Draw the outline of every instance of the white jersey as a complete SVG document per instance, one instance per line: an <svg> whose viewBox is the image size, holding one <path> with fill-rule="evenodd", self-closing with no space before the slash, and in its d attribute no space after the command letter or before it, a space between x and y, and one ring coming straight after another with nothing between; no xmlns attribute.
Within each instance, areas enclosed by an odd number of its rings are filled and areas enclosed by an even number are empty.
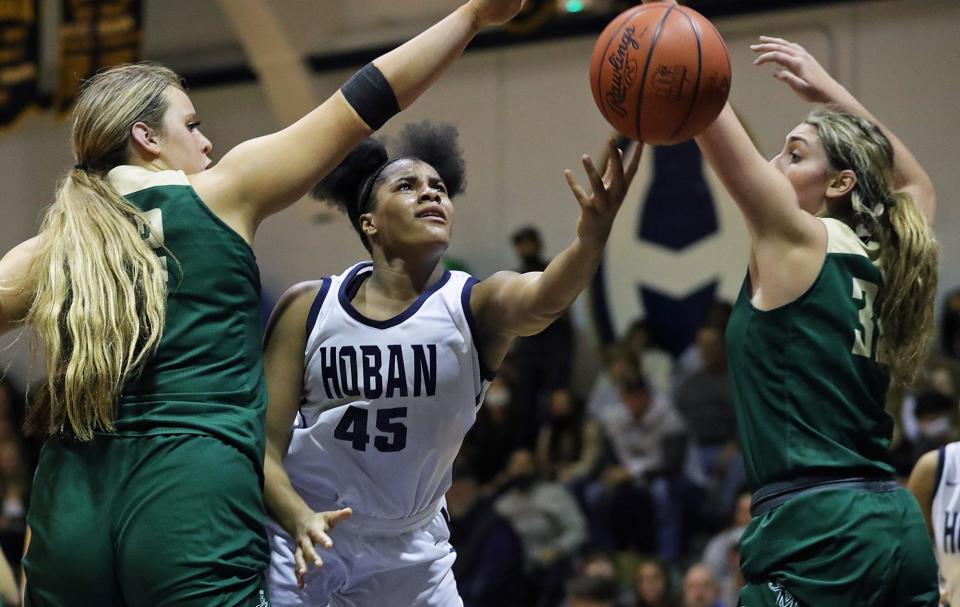
<svg viewBox="0 0 960 607"><path fill-rule="evenodd" d="M931 512L937 555L942 581L945 585L946 596L951 606L960 607L960 443L954 442L941 447L939 457L934 495Z"/></svg>
<svg viewBox="0 0 960 607"><path fill-rule="evenodd" d="M284 464L293 485L315 511L348 506L355 512L346 525L366 534L385 535L403 532L428 523L438 512L451 482L452 466L493 374L483 369L474 340L474 324L468 301L475 279L463 272L449 271L401 314L384 322L367 319L350 304L360 284L372 273L372 263L364 262L349 268L344 274L324 279L308 318L303 400Z"/></svg>

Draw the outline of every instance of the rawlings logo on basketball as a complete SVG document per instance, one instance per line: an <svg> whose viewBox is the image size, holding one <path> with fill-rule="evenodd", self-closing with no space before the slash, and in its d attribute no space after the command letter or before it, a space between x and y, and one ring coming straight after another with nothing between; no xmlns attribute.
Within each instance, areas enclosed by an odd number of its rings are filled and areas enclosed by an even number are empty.
<svg viewBox="0 0 960 607"><path fill-rule="evenodd" d="M679 65L674 67L660 66L655 73L652 85L656 95L663 98L673 101L679 101L682 97L684 85L687 81L687 66Z"/></svg>
<svg viewBox="0 0 960 607"><path fill-rule="evenodd" d="M609 56L608 61L613 69L611 84L611 88L606 97L613 111L621 117L627 117L627 110L623 107L628 91L634 82L638 71L636 60L629 58L630 49L639 50L640 46L636 33L636 28L631 26L625 29L615 55ZM646 32L646 27L640 34L639 38L643 37Z"/></svg>
<svg viewBox="0 0 960 607"><path fill-rule="evenodd" d="M715 29L703 16L689 8L665 2L652 2L628 9L610 23L597 40L591 57L590 80L594 101L607 121L626 137L657 145L675 145L696 136L712 123L724 106L729 89L730 65L724 43Z"/></svg>

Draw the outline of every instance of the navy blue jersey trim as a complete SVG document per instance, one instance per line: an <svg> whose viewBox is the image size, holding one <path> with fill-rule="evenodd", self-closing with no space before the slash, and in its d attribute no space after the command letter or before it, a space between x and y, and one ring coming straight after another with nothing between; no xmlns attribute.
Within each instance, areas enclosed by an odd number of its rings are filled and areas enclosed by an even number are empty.
<svg viewBox="0 0 960 607"><path fill-rule="evenodd" d="M306 331L308 339L314 327L321 308L331 284L331 279L328 277L322 280L322 283L315 298L308 314L306 325Z"/></svg>
<svg viewBox="0 0 960 607"><path fill-rule="evenodd" d="M363 270L372 270L372 261L356 265L343 281L339 290L339 302L348 315L358 322L371 327L381 329L391 328L402 323L414 315L423 305L431 295L443 287L450 279L451 273L447 270L438 281L427 289L405 310L401 314L386 320L381 321L369 319L354 308L351 302L352 297L350 294L354 281L358 279L359 272ZM355 294L356 290L351 292Z"/></svg>
<svg viewBox="0 0 960 607"><path fill-rule="evenodd" d="M931 495L931 500L935 497L939 488L942 478L946 455L945 453L946 445L938 447L938 460L936 472L935 482L933 486L933 491Z"/></svg>
<svg viewBox="0 0 960 607"><path fill-rule="evenodd" d="M497 373L488 368L483 361L478 341L478 334L476 328L476 322L470 304L470 300L473 286L478 282L475 278L469 277L464 286L461 295L461 301L463 312L471 332L472 339L477 353L481 378L487 381L492 381Z"/></svg>

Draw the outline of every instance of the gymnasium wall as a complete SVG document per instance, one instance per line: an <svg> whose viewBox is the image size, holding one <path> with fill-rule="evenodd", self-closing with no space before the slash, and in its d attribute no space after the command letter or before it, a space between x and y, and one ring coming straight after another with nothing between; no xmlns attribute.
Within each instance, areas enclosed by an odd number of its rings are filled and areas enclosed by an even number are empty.
<svg viewBox="0 0 960 607"><path fill-rule="evenodd" d="M468 190L456 203L455 235L450 254L469 263L478 277L515 265L508 235L524 223L539 226L552 256L572 239L578 208L562 177L563 168L573 168L580 176L579 155L598 152L608 131L591 98L586 78L593 39L581 39L473 53L459 62L445 78L402 117L394 120L384 131L396 133L405 121L427 118L457 122L468 163ZM960 42L956 40L960 6L955 0L888 0L734 18L716 22L731 51L734 70L732 99L765 155L775 155L787 131L804 117L806 107L788 88L770 78L770 69L751 66L752 54L747 47L760 34L782 35L805 45L869 107L907 142L935 180L940 195L937 231L942 244L942 287L960 286L960 267L949 262L960 254L960 209L952 195L960 190L960 171L955 170L956 96L960 89ZM639 218L649 184L654 153L649 151L615 229L604 268L606 308L617 331L643 312L637 290L643 286L678 301L712 284L721 296L734 298L745 267L746 234L737 212L711 174L706 176L715 205L716 230L678 250L637 239ZM338 271L366 254L345 218L303 201L296 207L266 222L255 243L266 291L273 300L292 283ZM4 251L36 232L41 207L48 201L58 175L71 164L67 124L43 113L26 118L15 130L0 137L0 162L4 168L0 249ZM237 143L277 128L256 84L197 90L192 96L217 156ZM18 378L27 371L25 339L0 355ZM592 327L587 296L576 305L576 319L585 346L591 343ZM316 77L318 94L328 95L350 74L346 72ZM590 348L583 347L578 380L585 383L592 368Z"/></svg>

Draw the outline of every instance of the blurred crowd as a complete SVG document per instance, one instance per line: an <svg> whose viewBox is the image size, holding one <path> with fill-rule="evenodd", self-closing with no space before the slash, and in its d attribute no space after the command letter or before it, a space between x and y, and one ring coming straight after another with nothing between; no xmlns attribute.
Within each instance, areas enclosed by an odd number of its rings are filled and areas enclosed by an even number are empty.
<svg viewBox="0 0 960 607"><path fill-rule="evenodd" d="M750 519L743 458L739 448L724 341L731 304L717 301L707 311L692 345L675 358L653 341L656 331L638 318L616 342L601 348L602 365L589 390L577 394L571 384L575 336L569 319L563 319L539 336L519 340L499 371L460 454L448 498L458 583L467 606L672 607L735 607L743 581L739 568L739 538ZM892 389L887 406L896 423L892 457L898 475L904 482L921 454L960 437L960 290L945 297L938 344L912 390ZM537 230L527 227L513 235L521 271L542 269L546 264Z"/></svg>
<svg viewBox="0 0 960 607"><path fill-rule="evenodd" d="M492 384L458 458L447 499L458 586L467 607L735 607L742 580L739 570L739 538L750 518L743 459L738 443L724 341L731 304L716 301L706 314L693 344L676 358L654 344L652 329L640 318L614 343L601 348L602 365L589 390L578 394L572 386L575 345L574 326L569 317L561 319L541 334L518 340ZM892 462L904 480L921 454L960 437L960 289L947 295L942 308L938 346L911 391L892 389L887 407L896 422ZM22 430L27 399L37 398L41 390L27 390L7 375L0 380L0 547L16 573L22 553L31 480L41 444ZM512 236L520 271L538 271L546 266L540 236L534 228L524 228Z"/></svg>

